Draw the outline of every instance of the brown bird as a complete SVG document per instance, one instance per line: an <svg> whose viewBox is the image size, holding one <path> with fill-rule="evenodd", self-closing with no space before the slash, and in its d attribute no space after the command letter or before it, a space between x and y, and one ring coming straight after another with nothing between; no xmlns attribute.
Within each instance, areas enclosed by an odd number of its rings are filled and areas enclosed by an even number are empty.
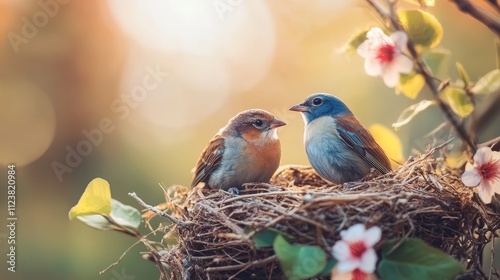
<svg viewBox="0 0 500 280"><path fill-rule="evenodd" d="M277 128L286 125L282 120L276 119L274 115L261 109L251 109L239 113L228 122L211 140L198 159L191 187L195 186L204 181L206 187L227 190L231 188L240 188L242 184L252 182L268 182L280 164L281 148L280 141L277 134Z"/></svg>

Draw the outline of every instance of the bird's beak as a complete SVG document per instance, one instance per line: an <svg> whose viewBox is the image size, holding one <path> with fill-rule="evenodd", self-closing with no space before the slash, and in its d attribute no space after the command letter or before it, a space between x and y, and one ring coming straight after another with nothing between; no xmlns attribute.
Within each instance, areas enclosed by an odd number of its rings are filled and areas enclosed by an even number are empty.
<svg viewBox="0 0 500 280"><path fill-rule="evenodd" d="M286 125L286 123L278 119L276 119L270 124L270 128L272 129Z"/></svg>
<svg viewBox="0 0 500 280"><path fill-rule="evenodd" d="M309 108L310 107L305 106L301 104L298 104L293 106L288 110L299 112L307 112Z"/></svg>

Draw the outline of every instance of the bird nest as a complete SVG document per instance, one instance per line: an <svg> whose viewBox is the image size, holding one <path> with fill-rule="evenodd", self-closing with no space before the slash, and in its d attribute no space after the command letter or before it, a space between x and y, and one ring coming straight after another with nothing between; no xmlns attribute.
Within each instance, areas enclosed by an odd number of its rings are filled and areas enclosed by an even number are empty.
<svg viewBox="0 0 500 280"><path fill-rule="evenodd" d="M415 155L394 172L382 176L370 175L358 182L335 185L326 182L309 167L287 166L281 168L268 184L245 184L238 195L219 190L211 190L196 188L184 194L182 205L171 208L171 214L179 220L179 224L169 227L169 236L177 236L177 244L169 246L161 255L156 253L156 260L164 276L169 279L285 279L284 275L272 248L257 248L252 239L254 233L267 228L273 228L285 233L291 243L317 245L330 254L332 246L339 238L340 231L360 222L368 227L375 225L381 227L383 239L416 237L456 258L468 268L469 275L462 279L486 279L488 275L500 275L493 269L484 273L481 262L484 246L491 241L494 232L500 228L500 215L480 202L472 189L464 186L457 171L444 167L443 160L433 158L437 151L433 149L424 154Z"/></svg>

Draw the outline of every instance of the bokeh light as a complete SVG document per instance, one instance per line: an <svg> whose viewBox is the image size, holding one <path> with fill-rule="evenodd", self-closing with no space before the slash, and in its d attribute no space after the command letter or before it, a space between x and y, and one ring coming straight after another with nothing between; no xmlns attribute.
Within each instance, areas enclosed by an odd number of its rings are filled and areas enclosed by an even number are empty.
<svg viewBox="0 0 500 280"><path fill-rule="evenodd" d="M52 103L48 96L38 88L26 80L18 80L16 81L0 82L0 104L9 104L0 111L0 123L4 132L0 138L0 163L5 165L15 163L19 166L23 166L31 163L36 160L44 154L52 143L54 137L56 126L56 120L54 108Z"/></svg>

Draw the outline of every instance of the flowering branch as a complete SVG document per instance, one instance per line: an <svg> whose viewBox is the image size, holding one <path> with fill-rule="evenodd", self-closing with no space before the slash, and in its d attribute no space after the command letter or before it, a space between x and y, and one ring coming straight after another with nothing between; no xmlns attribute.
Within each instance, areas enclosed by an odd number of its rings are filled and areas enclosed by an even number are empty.
<svg viewBox="0 0 500 280"><path fill-rule="evenodd" d="M436 78L432 76L428 68L423 61L416 49L413 41L409 38L407 45L408 50L416 65L418 71L424 78L426 84L433 95L438 105L451 125L455 129L462 140L472 153L475 153L478 148L467 132L463 125L458 122L449 106L439 97L440 91L443 88L435 83ZM394 8L394 2L389 2L389 13L385 12L374 0L366 0L377 12L384 20L388 20L397 31L405 31L397 17Z"/></svg>

